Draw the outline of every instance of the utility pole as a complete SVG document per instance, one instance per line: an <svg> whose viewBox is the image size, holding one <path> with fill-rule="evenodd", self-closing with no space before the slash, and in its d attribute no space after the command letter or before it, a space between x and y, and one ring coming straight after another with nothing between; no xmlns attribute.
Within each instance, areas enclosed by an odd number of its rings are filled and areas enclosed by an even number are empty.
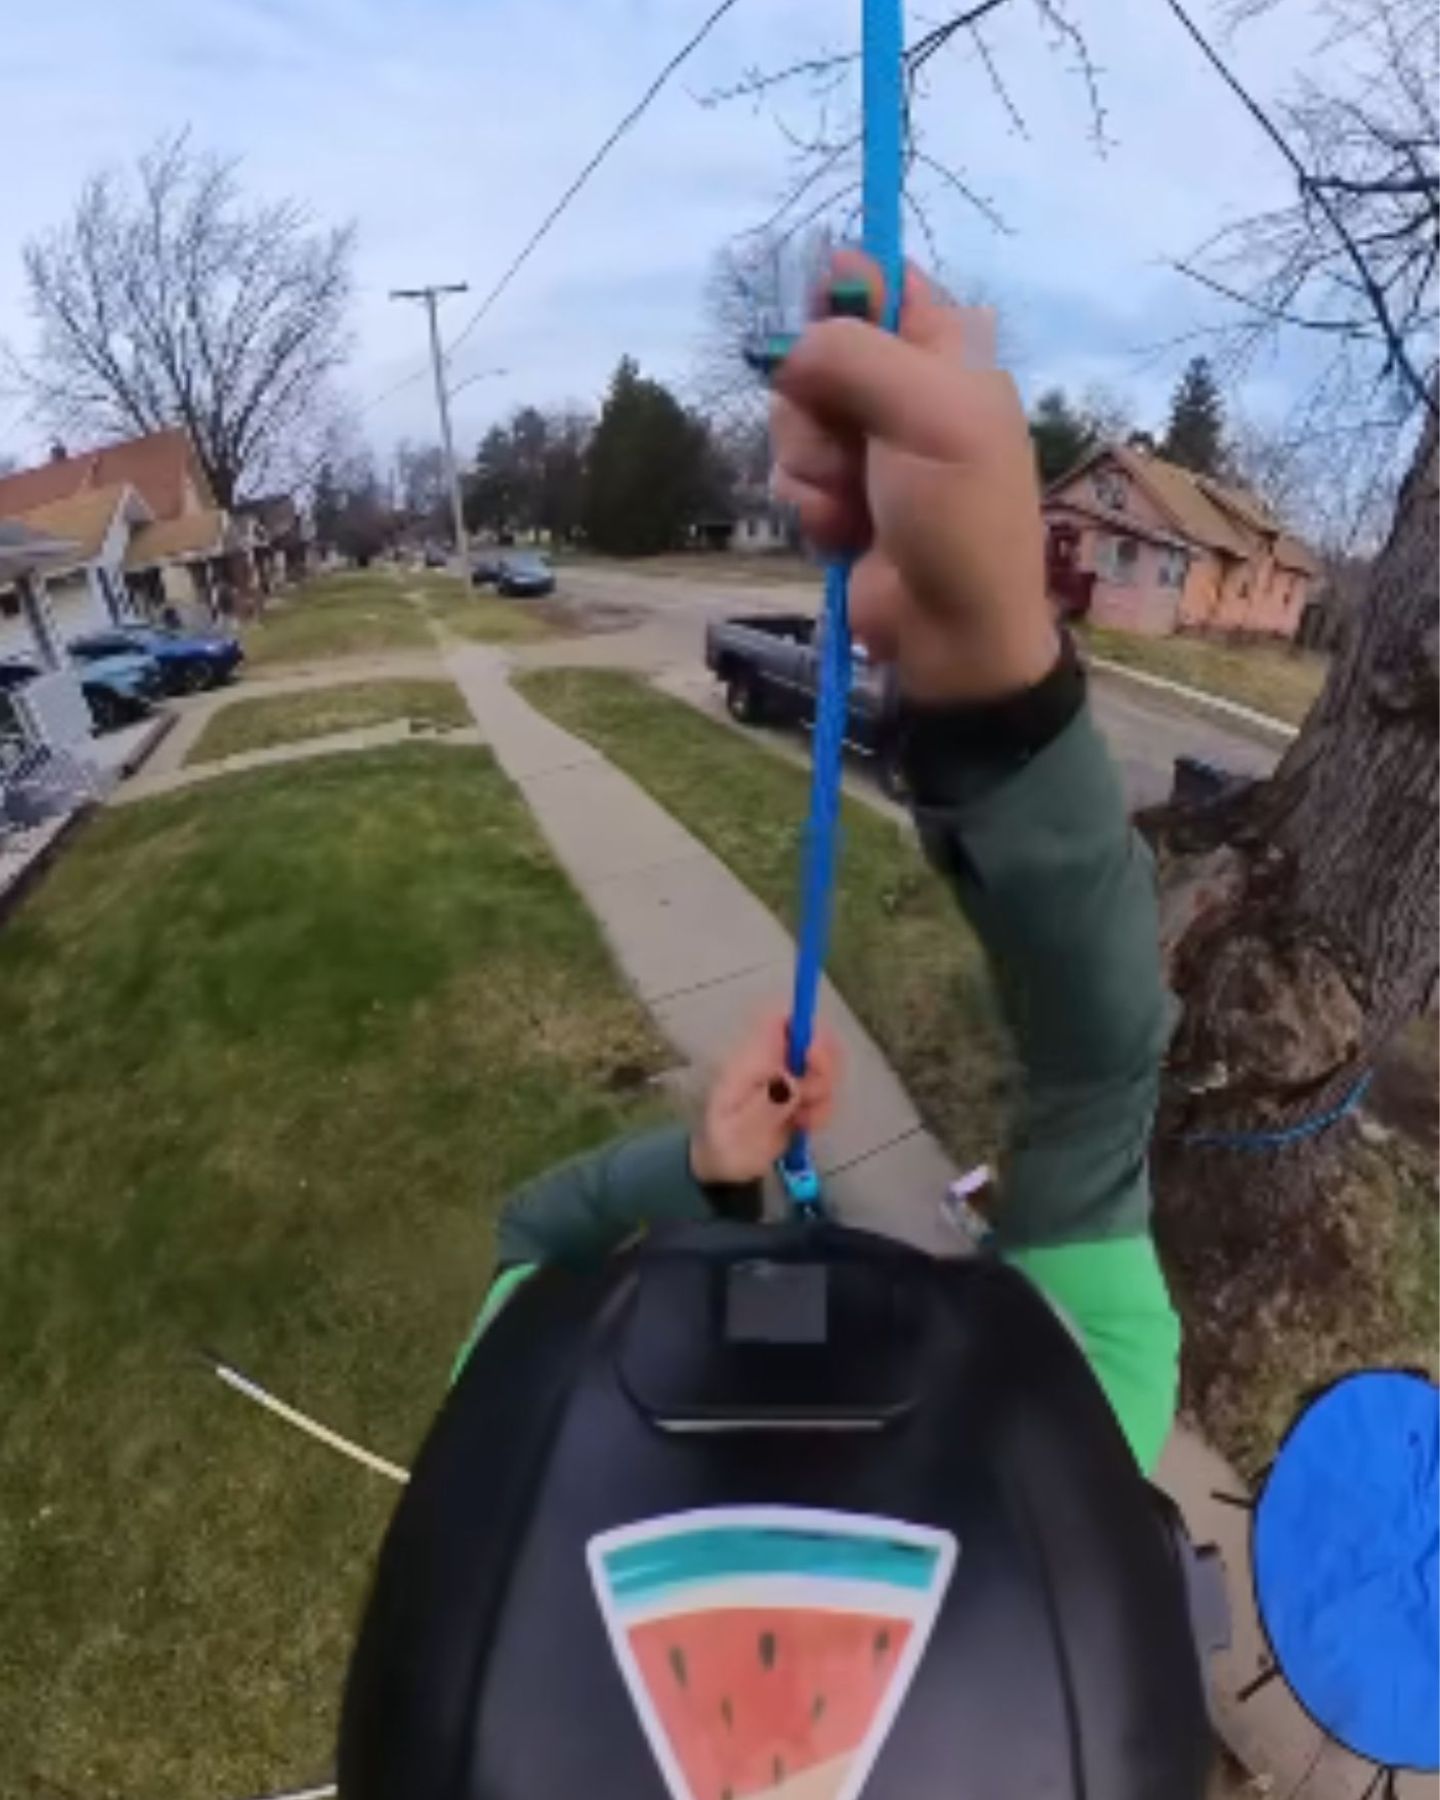
<svg viewBox="0 0 1440 1800"><path fill-rule="evenodd" d="M435 389L445 461L450 490L455 543L462 579L468 578L468 545L458 471L455 456L437 316L438 300L446 295L467 293L469 284L461 283L391 291L391 299L420 300L426 305Z"/></svg>

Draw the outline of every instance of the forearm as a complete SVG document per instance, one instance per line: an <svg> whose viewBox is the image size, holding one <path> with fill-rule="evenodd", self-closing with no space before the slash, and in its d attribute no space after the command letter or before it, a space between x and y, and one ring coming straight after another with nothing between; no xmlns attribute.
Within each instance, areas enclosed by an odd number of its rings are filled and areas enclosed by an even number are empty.
<svg viewBox="0 0 1440 1800"><path fill-rule="evenodd" d="M515 1192L503 1205L498 1233L497 1258L501 1266L557 1260L588 1261L607 1255L638 1230L663 1221L703 1220L711 1215L706 1195L691 1172L688 1132L676 1124L634 1134L561 1164Z"/></svg>
<svg viewBox="0 0 1440 1800"><path fill-rule="evenodd" d="M969 755L947 739L942 717L918 733L909 764L921 837L987 951L1022 1072L1022 1090L1005 1162L997 1232L1002 1248L1120 1237L1148 1228L1149 1196L1146 1151L1171 1012L1160 974L1153 875L1148 854L1128 825L1116 775L1073 678L1060 698L1058 728L1038 749L1023 744L1010 755Z"/></svg>

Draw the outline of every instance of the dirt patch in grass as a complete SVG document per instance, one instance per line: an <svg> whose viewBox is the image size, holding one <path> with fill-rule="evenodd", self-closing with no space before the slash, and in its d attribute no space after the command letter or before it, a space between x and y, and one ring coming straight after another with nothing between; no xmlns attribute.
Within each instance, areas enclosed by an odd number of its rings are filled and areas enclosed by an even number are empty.
<svg viewBox="0 0 1440 1800"><path fill-rule="evenodd" d="M843 845L828 973L894 1065L926 1121L963 1167L995 1153L1007 1064L982 955L943 883L930 869L908 830L849 797L843 802ZM587 739L639 783L716 854L793 929L797 918L802 831L809 798L806 771L623 673L558 669L528 672L516 680L527 698L567 729Z"/></svg>
<svg viewBox="0 0 1440 1800"><path fill-rule="evenodd" d="M1186 635L1156 638L1085 624L1078 632L1080 645L1094 655L1219 696L1296 725L1303 721L1325 681L1328 659L1320 653L1275 644L1233 643Z"/></svg>
<svg viewBox="0 0 1440 1800"><path fill-rule="evenodd" d="M288 694L239 698L215 714L186 758L187 765L208 762L247 752L405 719L417 727L439 731L467 727L472 721L461 694L450 681L394 680L337 685Z"/></svg>
<svg viewBox="0 0 1440 1800"><path fill-rule="evenodd" d="M247 665L254 668L356 655L372 655L432 648L432 641L422 618L404 598L402 584L384 571L348 571L315 578L270 605L263 617L245 628L243 639Z"/></svg>
<svg viewBox="0 0 1440 1800"><path fill-rule="evenodd" d="M523 1178L660 1110L650 1083L665 1049L614 971L597 930L486 752L415 744L249 774L102 814L0 930L0 1082L7 1097L0 1184L0 1794L127 1800L143 1795L241 1795L281 1789L331 1768L340 1680L373 1554L395 1490L283 1427L219 1385L194 1353L211 1345L317 1416L404 1464L443 1395L448 1368L487 1283L498 1199Z"/></svg>

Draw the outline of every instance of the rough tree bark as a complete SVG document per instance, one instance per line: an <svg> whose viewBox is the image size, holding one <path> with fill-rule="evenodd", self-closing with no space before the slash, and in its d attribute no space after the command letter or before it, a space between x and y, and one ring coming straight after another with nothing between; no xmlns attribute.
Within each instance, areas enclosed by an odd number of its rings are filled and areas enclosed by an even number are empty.
<svg viewBox="0 0 1440 1800"><path fill-rule="evenodd" d="M1430 412L1400 495L1388 540L1374 563L1365 601L1311 716L1272 778L1202 808L1165 807L1141 819L1157 851L1168 974L1184 1009L1169 1061L1155 1154L1159 1228L1192 1317L1191 1396L1203 1402L1206 1378L1234 1361L1233 1335L1278 1288L1318 1288L1345 1277L1344 1222L1320 1202L1333 1197L1344 1128L1315 1131L1273 1149L1214 1142L1229 1135L1301 1127L1338 1109L1396 1031L1422 1011L1436 990L1440 830L1437 805L1437 469L1435 413Z"/></svg>

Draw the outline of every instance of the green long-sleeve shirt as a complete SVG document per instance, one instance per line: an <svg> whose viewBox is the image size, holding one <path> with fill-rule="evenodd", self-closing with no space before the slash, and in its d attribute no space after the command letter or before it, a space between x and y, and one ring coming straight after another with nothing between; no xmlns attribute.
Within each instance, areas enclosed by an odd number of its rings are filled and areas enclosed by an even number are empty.
<svg viewBox="0 0 1440 1800"><path fill-rule="evenodd" d="M1148 854L1128 824L1116 775L1088 711L1083 707L1041 751L1000 775L960 756L926 759L915 813L922 839L988 954L1022 1073L1021 1096L1002 1170L994 1247L1041 1289L1073 1324L1141 1467L1152 1469L1173 1419L1180 1334L1151 1240L1147 1145L1172 1007L1161 982L1153 875ZM504 1208L497 1245L503 1270L477 1322L470 1343L526 1274L547 1260L602 1257L645 1224L710 1217L707 1198L690 1173L686 1133L677 1126L631 1137L551 1171L515 1194Z"/></svg>

